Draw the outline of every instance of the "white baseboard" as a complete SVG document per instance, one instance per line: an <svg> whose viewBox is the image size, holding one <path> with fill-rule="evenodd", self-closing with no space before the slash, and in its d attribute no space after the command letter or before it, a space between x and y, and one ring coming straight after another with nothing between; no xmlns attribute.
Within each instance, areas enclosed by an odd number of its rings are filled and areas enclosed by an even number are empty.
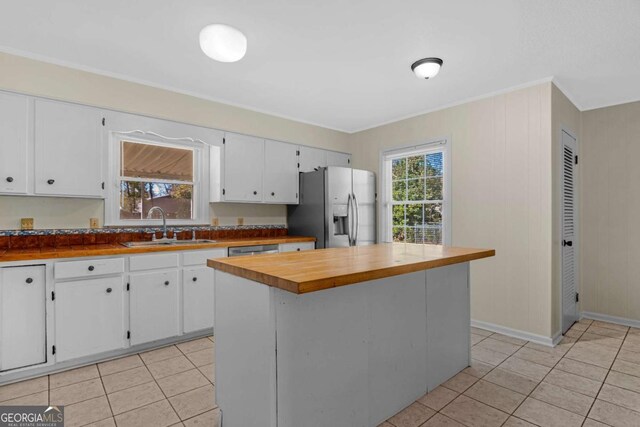
<svg viewBox="0 0 640 427"><path fill-rule="evenodd" d="M640 328L640 320L637 320L620 317L603 314L590 312L581 312L580 317L593 320L605 321L606 322L618 324L631 327Z"/></svg>
<svg viewBox="0 0 640 427"><path fill-rule="evenodd" d="M493 332L528 341L547 346L553 347L562 339L562 335L559 333L552 337L547 337L498 325L486 322L471 319L471 326L488 330Z"/></svg>

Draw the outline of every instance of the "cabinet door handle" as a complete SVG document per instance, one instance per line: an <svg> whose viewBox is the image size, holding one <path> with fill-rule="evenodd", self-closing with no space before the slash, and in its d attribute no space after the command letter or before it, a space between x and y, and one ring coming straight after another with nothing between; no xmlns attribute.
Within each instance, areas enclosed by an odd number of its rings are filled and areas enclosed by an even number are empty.
<svg viewBox="0 0 640 427"><path fill-rule="evenodd" d="M47 179L47 183L50 185L53 185L55 181L54 179L50 179L48 181Z"/></svg>
<svg viewBox="0 0 640 427"><path fill-rule="evenodd" d="M192 281L195 282L197 281L197 277L193 277Z"/></svg>
<svg viewBox="0 0 640 427"><path fill-rule="evenodd" d="M257 195L257 191L254 191L253 194L256 195Z"/></svg>
<svg viewBox="0 0 640 427"><path fill-rule="evenodd" d="M29 284L33 283L33 279L31 278L27 278L26 281L27 284Z"/></svg>
<svg viewBox="0 0 640 427"><path fill-rule="evenodd" d="M169 286L170 282L169 281L165 281L164 284L165 286Z"/></svg>
<svg viewBox="0 0 640 427"><path fill-rule="evenodd" d="M112 288L107 288L106 291L107 293L111 293L112 292Z"/></svg>
<svg viewBox="0 0 640 427"><path fill-rule="evenodd" d="M88 267L89 272L90 271L94 271L95 269L96 268L92 265Z"/></svg>
<svg viewBox="0 0 640 427"><path fill-rule="evenodd" d="M14 178L12 177L8 177L7 176L6 181L10 183L14 181Z"/></svg>

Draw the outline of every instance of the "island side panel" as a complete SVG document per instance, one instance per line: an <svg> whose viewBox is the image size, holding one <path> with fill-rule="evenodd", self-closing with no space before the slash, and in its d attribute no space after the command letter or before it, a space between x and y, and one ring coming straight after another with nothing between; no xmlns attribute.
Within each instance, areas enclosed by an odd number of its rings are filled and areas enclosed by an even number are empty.
<svg viewBox="0 0 640 427"><path fill-rule="evenodd" d="M426 271L427 327L427 364L428 392L470 365L470 301L469 278L469 262L428 270Z"/></svg>
<svg viewBox="0 0 640 427"><path fill-rule="evenodd" d="M276 289L278 380L278 427L299 427L303 426L324 427L365 427L377 425L401 410L426 392L426 310L425 271L361 283L303 295L296 295Z"/></svg>
<svg viewBox="0 0 640 427"><path fill-rule="evenodd" d="M275 317L272 288L249 280L216 270L214 283L215 295L214 303L215 331L215 354L216 400L222 411L223 423L224 427L276 427L276 404Z"/></svg>

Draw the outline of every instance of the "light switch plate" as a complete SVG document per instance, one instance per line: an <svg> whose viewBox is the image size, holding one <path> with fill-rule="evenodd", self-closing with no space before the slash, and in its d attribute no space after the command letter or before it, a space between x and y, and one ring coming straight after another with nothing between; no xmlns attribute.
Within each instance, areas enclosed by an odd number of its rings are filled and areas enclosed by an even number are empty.
<svg viewBox="0 0 640 427"><path fill-rule="evenodd" d="M242 217L238 217L237 220L237 225L244 225L244 218Z"/></svg>
<svg viewBox="0 0 640 427"><path fill-rule="evenodd" d="M21 229L24 230L32 230L34 227L34 219L32 218L21 218Z"/></svg>

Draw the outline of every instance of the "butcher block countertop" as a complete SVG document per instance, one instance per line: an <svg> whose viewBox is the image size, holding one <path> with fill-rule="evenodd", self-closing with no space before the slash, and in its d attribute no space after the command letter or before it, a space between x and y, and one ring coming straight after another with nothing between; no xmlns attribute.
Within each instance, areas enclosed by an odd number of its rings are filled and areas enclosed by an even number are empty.
<svg viewBox="0 0 640 427"><path fill-rule="evenodd" d="M44 259L88 257L140 254L147 253L173 251L198 250L206 249L245 246L292 243L316 241L314 237L290 236L280 237L250 238L230 239L221 239L211 243L201 243L144 247L126 247L118 243L74 246L55 248L13 249L0 250L0 263Z"/></svg>
<svg viewBox="0 0 640 427"><path fill-rule="evenodd" d="M302 294L342 286L450 265L495 256L495 250L452 247L445 246L396 243L385 243L376 245L325 249L296 252L208 260L209 267L264 284L298 294Z"/></svg>

